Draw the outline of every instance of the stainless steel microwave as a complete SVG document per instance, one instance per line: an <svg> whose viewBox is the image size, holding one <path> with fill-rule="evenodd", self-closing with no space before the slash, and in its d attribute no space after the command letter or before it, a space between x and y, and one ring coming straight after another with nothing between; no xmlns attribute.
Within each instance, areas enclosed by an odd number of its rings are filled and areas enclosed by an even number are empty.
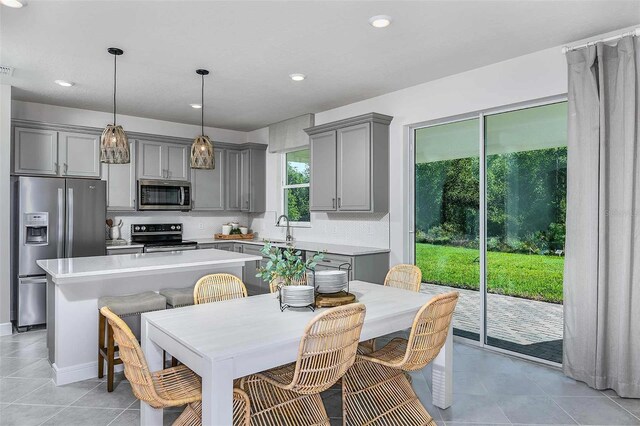
<svg viewBox="0 0 640 426"><path fill-rule="evenodd" d="M190 182L165 180L138 180L137 210L168 210L187 211L191 209L191 187Z"/></svg>

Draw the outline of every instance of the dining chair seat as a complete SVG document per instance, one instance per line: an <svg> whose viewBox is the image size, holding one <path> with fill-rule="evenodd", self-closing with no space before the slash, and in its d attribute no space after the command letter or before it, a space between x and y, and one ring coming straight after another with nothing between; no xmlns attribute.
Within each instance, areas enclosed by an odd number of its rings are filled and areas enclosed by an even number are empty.
<svg viewBox="0 0 640 426"><path fill-rule="evenodd" d="M263 378L275 383L285 386L291 383L294 377L296 363L294 362L281 366L259 373Z"/></svg>
<svg viewBox="0 0 640 426"><path fill-rule="evenodd" d="M311 394L304 394L274 386L256 374L243 378L241 387L247 394L250 401L250 418L251 426L296 426L305 425L330 426L330 421L319 393Z"/></svg>
<svg viewBox="0 0 640 426"><path fill-rule="evenodd" d="M391 341L381 348L372 352L360 353L361 349L359 347L359 355L366 355L367 357L374 358L382 362L396 365L402 361L405 356L407 348L407 340L399 337L398 337L391 340Z"/></svg>

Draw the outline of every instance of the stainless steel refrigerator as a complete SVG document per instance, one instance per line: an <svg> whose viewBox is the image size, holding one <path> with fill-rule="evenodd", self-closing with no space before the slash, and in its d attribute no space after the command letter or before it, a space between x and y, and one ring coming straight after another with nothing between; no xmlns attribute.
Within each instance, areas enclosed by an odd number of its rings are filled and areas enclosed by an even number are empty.
<svg viewBox="0 0 640 426"><path fill-rule="evenodd" d="M104 181L91 179L75 179L32 177L14 177L12 184L12 283L13 319L18 327L26 327L46 323L46 276L44 271L36 264L36 260L105 255L106 186Z"/></svg>

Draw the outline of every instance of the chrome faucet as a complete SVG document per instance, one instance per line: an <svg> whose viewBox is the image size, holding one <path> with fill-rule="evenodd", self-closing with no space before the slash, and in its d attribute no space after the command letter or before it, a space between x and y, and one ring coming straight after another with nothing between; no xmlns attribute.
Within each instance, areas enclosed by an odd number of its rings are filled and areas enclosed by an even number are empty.
<svg viewBox="0 0 640 426"><path fill-rule="evenodd" d="M291 234L290 227L290 223L289 219L287 215L281 214L283 215L279 216L276 222L276 226L280 226L280 222L282 218L285 218L287 223L286 232L286 240L287 242L291 242L293 241L293 237Z"/></svg>

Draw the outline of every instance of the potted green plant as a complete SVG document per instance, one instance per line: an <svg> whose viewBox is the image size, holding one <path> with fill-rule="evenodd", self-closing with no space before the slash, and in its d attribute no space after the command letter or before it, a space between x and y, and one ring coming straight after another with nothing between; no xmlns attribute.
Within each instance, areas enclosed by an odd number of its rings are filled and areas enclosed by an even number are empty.
<svg viewBox="0 0 640 426"><path fill-rule="evenodd" d="M307 269L314 269L317 263L324 258L324 254L319 252L314 255L305 261L302 257L301 251L292 246L280 249L267 242L261 250L261 253L269 259L265 267L258 269L258 273L256 276L270 283L276 281L281 293L282 303L291 306L306 306L312 304L314 300L314 287L307 285L292 285L300 282L305 278Z"/></svg>

